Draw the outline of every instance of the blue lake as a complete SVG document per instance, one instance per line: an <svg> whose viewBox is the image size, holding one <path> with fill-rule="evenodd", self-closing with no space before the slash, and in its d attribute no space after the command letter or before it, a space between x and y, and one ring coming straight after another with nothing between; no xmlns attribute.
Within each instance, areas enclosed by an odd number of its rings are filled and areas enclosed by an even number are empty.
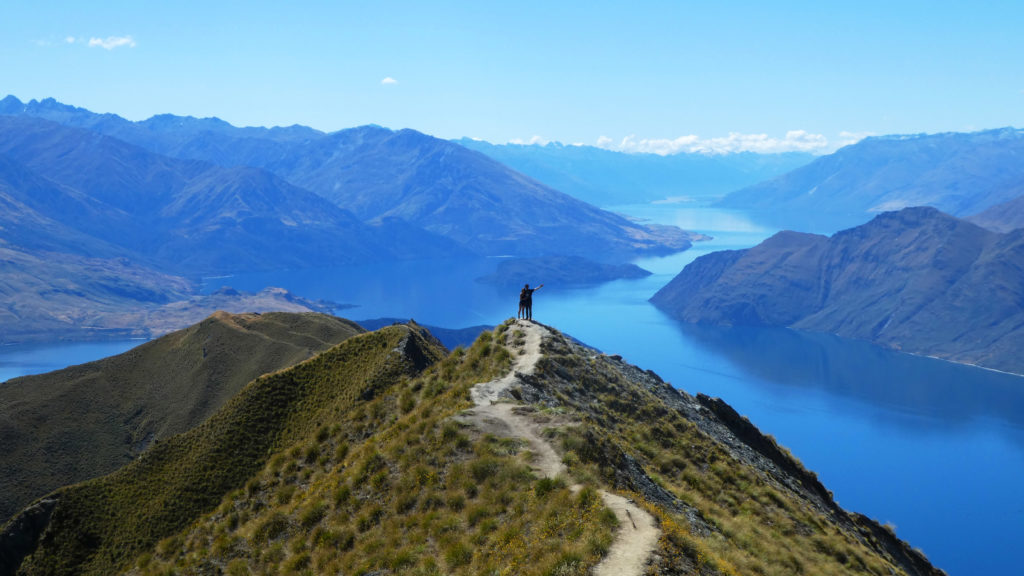
<svg viewBox="0 0 1024 576"><path fill-rule="evenodd" d="M0 346L0 383L19 376L43 373L122 353L140 344L141 340L127 340L123 341L47 344L33 344Z"/></svg>
<svg viewBox="0 0 1024 576"><path fill-rule="evenodd" d="M687 325L671 320L646 301L692 259L711 251L752 246L775 231L734 212L676 205L620 206L618 211L716 236L684 253L636 261L654 274L646 279L611 282L597 287L562 289L549 283L534 296L535 318L602 350L656 372L680 389L721 397L799 457L831 489L842 506L896 526L896 532L951 575L1006 574L1020 571L1014 548L1024 529L1024 496L1017 487L1024 474L1024 378L880 349L865 343L783 329L724 328ZM517 293L473 281L495 269L497 259L463 263L441 261L239 276L209 280L207 291L226 285L249 291L279 285L307 298L321 298L354 306L338 313L356 320L383 317L413 318L422 323L454 328L498 323L516 314ZM55 368L67 357L74 363L128 348L131 343L114 343L111 350L59 347L50 354L38 347L19 368L17 357L0 348L0 382L24 367ZM529 278L523 282L545 283L545 278Z"/></svg>

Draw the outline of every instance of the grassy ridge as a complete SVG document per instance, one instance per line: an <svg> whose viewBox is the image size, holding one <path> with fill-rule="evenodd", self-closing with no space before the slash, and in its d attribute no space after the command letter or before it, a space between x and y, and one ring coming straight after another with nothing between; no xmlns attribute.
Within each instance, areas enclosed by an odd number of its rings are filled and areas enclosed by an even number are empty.
<svg viewBox="0 0 1024 576"><path fill-rule="evenodd" d="M449 418L469 405L469 387L508 371L510 356L503 344L507 332L503 325L495 333L487 332L468 350L459 349L419 377L400 382L270 459L264 469L191 528L162 542L154 551L138 558L132 573L151 575L187 573L270 574L363 574L381 569L403 574L585 574L608 549L615 520L591 487L573 495L563 479L535 478L526 463L529 455L517 441L480 435Z"/></svg>
<svg viewBox="0 0 1024 576"><path fill-rule="evenodd" d="M718 413L669 387L654 375L556 336L545 342L537 370L509 392L560 424L546 433L561 450L571 478L535 478L528 465L530 455L520 441L483 434L451 417L471 406L470 387L507 373L512 363L507 342L523 338L506 323L445 357L413 327L397 326L358 336L301 365L256 380L201 427L155 446L135 463L112 475L65 489L39 550L22 567L22 574L129 574L144 576L181 574L278 575L352 574L584 576L608 551L618 520L603 505L596 489L604 486L629 495L656 517L663 533L646 570L651 575L938 574L921 556L916 564L900 557L910 549L883 529L843 511L795 459L752 427L741 441Z"/></svg>
<svg viewBox="0 0 1024 576"><path fill-rule="evenodd" d="M602 355L582 356L565 341L551 345L539 365L539 386L554 392L560 404L581 419L581 425L560 431L559 436L571 471L578 477L609 483L625 490L638 488L621 474L624 456L635 460L659 488L682 505L676 507L647 500L647 507L660 520L663 531L657 561L649 567L649 574L837 574L905 574L903 567L850 521L806 493L738 459L723 442L710 436L676 407L666 403L653 389L665 387L660 381L634 369L638 374L626 374L621 363ZM684 509L697 510L698 523Z"/></svg>
<svg viewBox="0 0 1024 576"><path fill-rule="evenodd" d="M292 366L362 331L349 321L322 314L269 313L232 315L220 312L195 325L141 345L124 354L46 374L13 379L0 387L0 446L4 446L4 465L0 467L0 523L36 498L56 488L112 472L130 461L152 442L190 429L204 421L257 376Z"/></svg>
<svg viewBox="0 0 1024 576"><path fill-rule="evenodd" d="M138 460L110 475L62 490L47 533L36 553L21 567L25 574L112 574L129 560L216 506L225 493L242 486L248 478L261 469L270 455L313 432L317 427L364 403L381 384L398 380L416 369L406 356L395 351L404 342L413 339L425 357L436 360L442 351L407 327L393 327L355 337L296 367L256 379L203 425L154 446Z"/></svg>

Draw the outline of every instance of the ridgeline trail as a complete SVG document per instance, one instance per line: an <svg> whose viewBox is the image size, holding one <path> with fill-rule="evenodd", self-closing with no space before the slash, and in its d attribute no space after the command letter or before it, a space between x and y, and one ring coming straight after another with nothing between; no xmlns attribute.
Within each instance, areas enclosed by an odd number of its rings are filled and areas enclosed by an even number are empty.
<svg viewBox="0 0 1024 576"><path fill-rule="evenodd" d="M526 337L520 342L514 340L508 344L514 359L510 372L498 379L477 384L470 390L475 407L466 411L460 419L496 436L516 438L525 441L534 456L531 466L540 475L550 478L566 474L566 468L557 452L542 435L543 429L569 424L550 417L540 417L532 407L515 404L502 393L520 382L519 374L532 375L541 356L541 344L544 339L553 335L549 329L532 321L517 320L508 328L511 333L521 331ZM654 518L647 512L625 497L602 490L598 490L605 504L618 517L618 529L606 557L594 569L595 576L638 576L642 574L648 559L657 546L660 531ZM570 489L577 491L582 487L573 484Z"/></svg>

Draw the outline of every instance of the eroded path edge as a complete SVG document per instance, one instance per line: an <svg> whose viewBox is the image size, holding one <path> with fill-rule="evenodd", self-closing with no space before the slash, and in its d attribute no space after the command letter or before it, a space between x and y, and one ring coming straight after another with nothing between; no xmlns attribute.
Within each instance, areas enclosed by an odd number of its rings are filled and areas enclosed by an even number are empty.
<svg viewBox="0 0 1024 576"><path fill-rule="evenodd" d="M500 378L475 385L470 391L475 407L465 412L462 420L472 424L485 432L500 436L516 438L526 442L534 456L531 465L538 474L550 478L566 473L566 468L556 451L542 435L542 428L558 425L550 422L540 424L529 415L530 410L503 400L502 393L520 382L519 374L532 375L541 356L541 341L554 335L544 326L525 320L517 320L508 327L512 334L521 330L525 337L521 344L510 343L510 350L513 354L513 365L509 372ZM656 520L634 502L620 495L598 490L605 505L615 513L619 523L614 539L605 558L594 568L595 576L631 576L643 574L646 563L657 546L660 533ZM575 485L572 490L579 490L581 486Z"/></svg>

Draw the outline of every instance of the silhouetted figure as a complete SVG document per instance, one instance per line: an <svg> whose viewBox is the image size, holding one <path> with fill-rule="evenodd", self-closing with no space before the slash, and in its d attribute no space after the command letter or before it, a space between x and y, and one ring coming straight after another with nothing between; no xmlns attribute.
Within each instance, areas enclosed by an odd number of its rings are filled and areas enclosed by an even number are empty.
<svg viewBox="0 0 1024 576"><path fill-rule="evenodd" d="M533 292L543 287L543 284L539 285L535 288L531 289L526 283L520 293L519 311L517 317L518 318L532 320L532 296Z"/></svg>

